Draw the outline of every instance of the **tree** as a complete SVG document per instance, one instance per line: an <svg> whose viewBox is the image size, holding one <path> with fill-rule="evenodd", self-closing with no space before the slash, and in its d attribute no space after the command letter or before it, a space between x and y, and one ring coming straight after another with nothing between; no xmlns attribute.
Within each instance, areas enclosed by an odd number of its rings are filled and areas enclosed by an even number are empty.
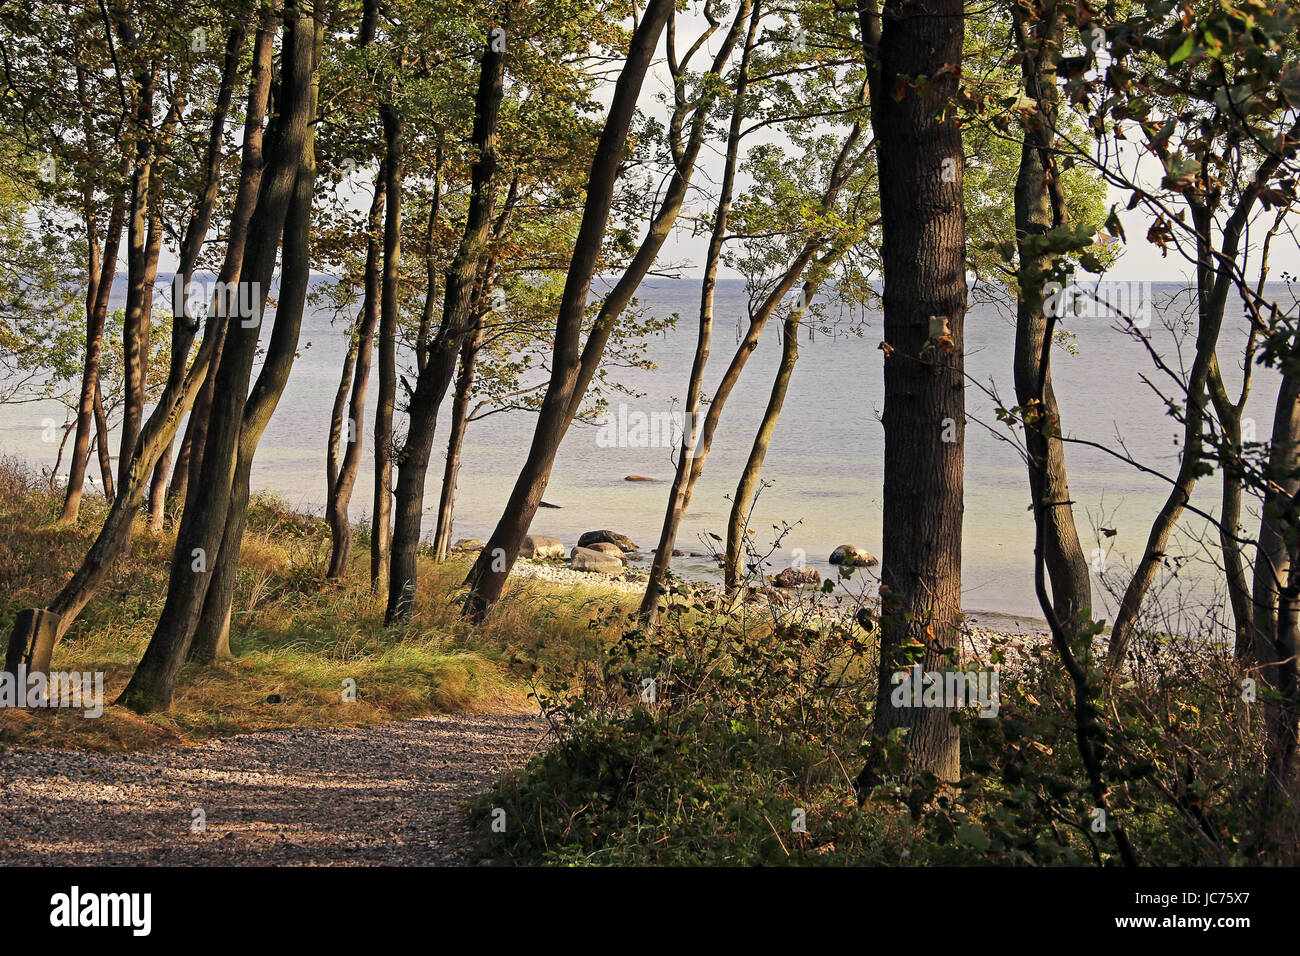
<svg viewBox="0 0 1300 956"><path fill-rule="evenodd" d="M945 708L893 706L894 674L918 662L926 672L944 669L956 644L961 618L961 547L965 411L963 365L967 289L962 136L950 109L961 76L964 11L959 0L904 0L878 8L869 0L859 10L870 81L871 119L876 138L882 226L885 394L883 416L885 447L881 573L880 662L874 735L878 751L859 781L869 785L879 772L885 744L904 732L908 770L954 783L960 776L959 735Z"/></svg>

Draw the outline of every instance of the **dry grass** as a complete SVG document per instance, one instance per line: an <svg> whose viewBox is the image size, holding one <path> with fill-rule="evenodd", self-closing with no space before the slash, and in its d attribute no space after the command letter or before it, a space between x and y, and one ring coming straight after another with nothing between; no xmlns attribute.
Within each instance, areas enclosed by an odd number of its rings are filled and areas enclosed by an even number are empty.
<svg viewBox="0 0 1300 956"><path fill-rule="evenodd" d="M514 711L529 707L530 687L556 669L599 654L615 634L604 612L630 605L630 597L599 588L565 589L530 580L511 587L487 623L477 627L460 620L457 589L468 567L464 560L438 565L422 555L418 609L409 624L384 629L383 604L369 589L368 547L359 539L348 579L342 585L325 582L329 535L322 520L291 511L275 499L259 497L251 506L232 618L232 659L212 667L187 667L171 713L144 717L110 704L99 719L85 719L79 711L0 709L0 743L117 751L194 742L207 737L296 726L358 726L437 713ZM152 535L140 521L130 550L54 652L52 670L104 672L105 702L116 700L145 649L163 603L175 531ZM0 460L0 628L5 636L18 610L46 602L72 573L96 534L106 510L102 499L87 498L77 528L55 528L62 496L47 490L17 462ZM345 681L355 681L357 701L344 702Z"/></svg>

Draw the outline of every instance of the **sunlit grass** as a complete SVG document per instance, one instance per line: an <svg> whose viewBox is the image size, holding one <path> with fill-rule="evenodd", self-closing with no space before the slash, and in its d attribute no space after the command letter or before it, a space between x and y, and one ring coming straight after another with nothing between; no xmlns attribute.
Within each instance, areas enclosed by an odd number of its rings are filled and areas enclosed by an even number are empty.
<svg viewBox="0 0 1300 956"><path fill-rule="evenodd" d="M106 708L102 718L85 720L79 711L0 711L0 743L119 750L197 741L207 737L300 726L350 727L440 713L516 711L532 707L529 691L553 672L598 655L616 634L602 616L613 607L630 608L633 598L596 587L565 588L532 580L511 586L487 622L473 626L460 618L459 585L470 565L463 559L436 566L427 554L420 556L420 594L412 620L396 628L383 627L384 601L369 588L369 552L359 532L346 582L326 582L329 534L322 520L293 512L274 498L258 497L251 506L232 614L231 648L234 658L209 667L186 667L171 713L142 717L111 703L126 685L150 638L165 596L175 530L153 536L139 521L131 549L54 652L52 670L103 672ZM15 461L0 462L0 626L5 638L18 610L47 602L76 568L102 522L103 499L87 498L77 528L55 528L62 495L40 487ZM356 702L343 697L355 681Z"/></svg>

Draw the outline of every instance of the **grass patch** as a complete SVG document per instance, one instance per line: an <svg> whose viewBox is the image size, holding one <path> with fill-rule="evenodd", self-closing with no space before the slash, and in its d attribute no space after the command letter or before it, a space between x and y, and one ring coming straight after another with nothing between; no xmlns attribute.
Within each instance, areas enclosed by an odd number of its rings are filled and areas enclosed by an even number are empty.
<svg viewBox="0 0 1300 956"><path fill-rule="evenodd" d="M330 539L323 520L293 511L275 497L259 496L251 503L232 614L231 647L235 659L184 670L171 713L143 716L111 704L126 685L151 636L165 597L175 530L153 535L138 521L131 548L55 650L52 670L103 672L106 709L97 720L64 710L0 710L0 744L77 748L111 752L196 742L209 737L301 726L353 727L432 714L517 711L531 708L530 694L558 674L600 654L615 635L601 622L611 608L625 609L632 599L599 587L567 589L532 580L510 587L490 621L478 627L460 620L458 588L470 565L463 559L440 564L421 554L418 608L408 624L385 629L383 599L371 592L364 531L359 528L348 578L340 584L325 581ZM43 605L73 573L101 525L107 509L102 498L86 497L76 527L55 527L62 500L13 460L0 462L0 627L6 636L20 608ZM347 681L355 681L356 702L343 700Z"/></svg>

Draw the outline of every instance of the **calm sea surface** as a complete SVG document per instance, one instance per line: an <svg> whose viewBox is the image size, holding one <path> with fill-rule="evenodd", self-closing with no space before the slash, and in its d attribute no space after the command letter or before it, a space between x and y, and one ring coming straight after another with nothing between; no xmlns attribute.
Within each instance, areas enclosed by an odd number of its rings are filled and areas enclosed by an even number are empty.
<svg viewBox="0 0 1300 956"><path fill-rule="evenodd" d="M771 539L776 522L794 525L775 559L786 563L798 548L821 570L835 545L853 542L879 554L883 447L881 321L879 314L852 316L827 314L828 332L804 333L787 401L766 460L764 476L771 484L759 498L753 523L758 541ZM1071 347L1056 349L1053 370L1066 434L1118 448L1121 440L1132 456L1164 475L1176 471L1181 429L1143 378L1174 395L1140 344L1115 328L1114 318L1073 318ZM963 588L967 610L1038 616L1032 585L1033 533L1025 466L993 414L994 402L974 385L968 391ZM564 442L544 499L560 508L539 510L532 530L573 542L582 531L606 527L629 535L646 550L655 545L669 485L624 481L631 474L669 480L673 472L673 451L662 447L609 447L595 426L574 425ZM321 510L325 495L325 446L330 408L346 343L344 325L323 312L307 316L291 381L257 453L252 482L305 509ZM1102 539L1111 569L1135 559L1169 484L1091 448L1067 446L1072 497L1086 551L1098 546L1095 528L1117 529L1117 535ZM767 399L780 348L778 328L770 325L730 401L679 540L679 549L701 551L708 532L723 534L734 488ZM528 447L533 421L527 413L495 414L469 426L457 500L455 537L486 537L501 512ZM638 299L653 315L682 315L677 327L647 345L653 371L617 369L617 378L634 394L609 396L613 407L625 402L627 415L680 410L695 342L698 280L660 280L645 284ZM967 316L967 373L1014 405L1011 365L1015 331L1004 310L980 304ZM0 407L0 452L19 455L39 466L52 466L56 448L40 439L44 420L65 418L61 405L46 402ZM1156 313L1149 332L1157 349L1176 370L1191 363L1192 334L1176 284L1153 284ZM721 282L706 395L715 387L738 339L748 303L743 282ZM1260 441L1267 438L1277 384L1275 372L1259 369L1246 412ZM1218 353L1231 389L1238 383L1245 324L1236 305L1231 310ZM431 535L443 461L446 408L428 481L426 532ZM353 516L361 519L371 507L372 473L365 468L354 495ZM1217 478L1202 482L1193 503L1217 512ZM711 573L705 560L678 558L680 572L696 576ZM370 421L364 428L368 460L372 446ZM1190 518L1183 525L1194 534L1202 525Z"/></svg>

